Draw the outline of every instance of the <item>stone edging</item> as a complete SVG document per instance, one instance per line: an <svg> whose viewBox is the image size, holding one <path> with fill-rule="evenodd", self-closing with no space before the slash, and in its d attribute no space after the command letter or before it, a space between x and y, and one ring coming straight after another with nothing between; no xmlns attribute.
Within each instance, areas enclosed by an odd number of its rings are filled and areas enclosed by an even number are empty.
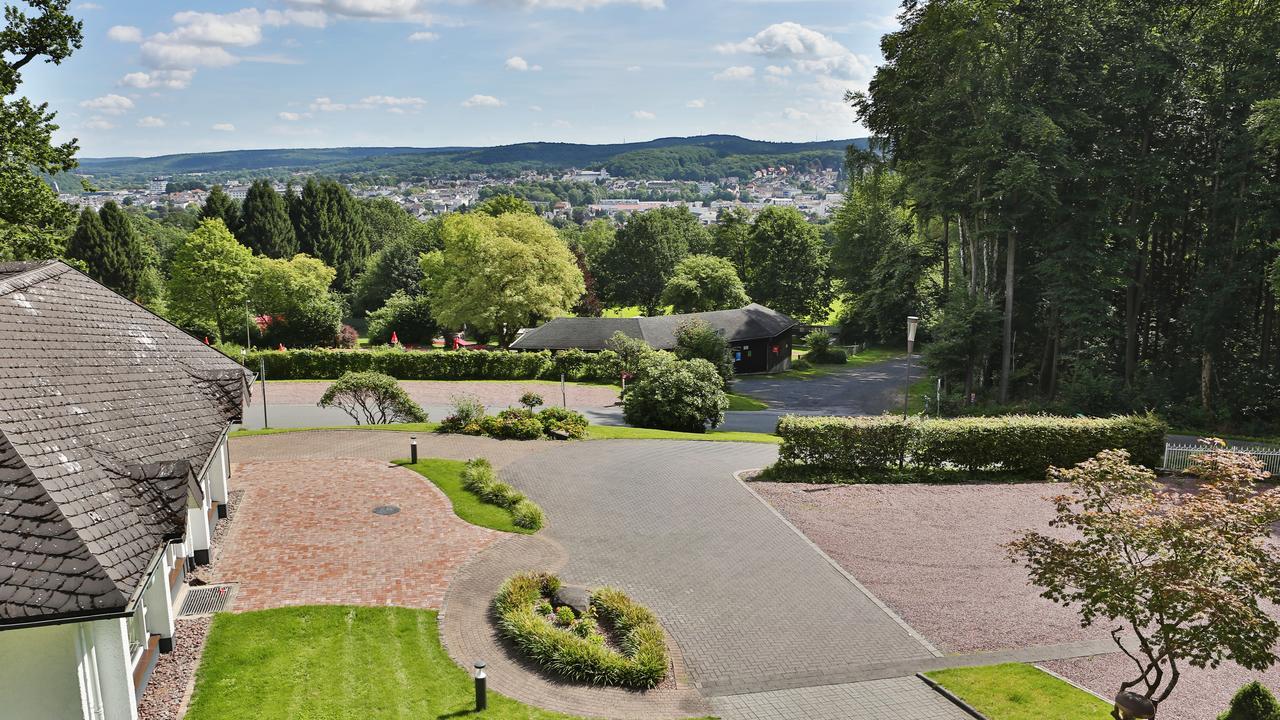
<svg viewBox="0 0 1280 720"><path fill-rule="evenodd" d="M980 712L923 673L917 673L916 677L945 698L964 712L977 720L988 720L988 718Z"/></svg>

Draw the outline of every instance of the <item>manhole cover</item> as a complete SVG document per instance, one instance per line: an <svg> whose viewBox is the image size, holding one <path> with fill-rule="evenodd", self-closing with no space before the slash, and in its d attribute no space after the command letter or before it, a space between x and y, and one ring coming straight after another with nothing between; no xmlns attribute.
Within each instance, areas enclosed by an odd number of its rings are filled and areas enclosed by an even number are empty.
<svg viewBox="0 0 1280 720"><path fill-rule="evenodd" d="M401 511L398 506L390 505L384 505L373 508L373 513L386 516L389 515L393 515Z"/></svg>
<svg viewBox="0 0 1280 720"><path fill-rule="evenodd" d="M190 586L179 612L179 616L204 615L224 610L234 593L234 585L225 585Z"/></svg>

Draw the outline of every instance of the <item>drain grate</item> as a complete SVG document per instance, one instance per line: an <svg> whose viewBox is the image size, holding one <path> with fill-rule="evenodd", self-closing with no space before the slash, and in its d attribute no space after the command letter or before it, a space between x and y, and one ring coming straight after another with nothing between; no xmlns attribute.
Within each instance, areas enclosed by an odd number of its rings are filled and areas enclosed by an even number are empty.
<svg viewBox="0 0 1280 720"><path fill-rule="evenodd" d="M372 512L376 514L386 516L393 515L401 511L398 506L390 505L384 505L373 508Z"/></svg>
<svg viewBox="0 0 1280 720"><path fill-rule="evenodd" d="M234 594L235 586L229 584L189 587L178 616L192 616L209 614L222 611L226 608Z"/></svg>

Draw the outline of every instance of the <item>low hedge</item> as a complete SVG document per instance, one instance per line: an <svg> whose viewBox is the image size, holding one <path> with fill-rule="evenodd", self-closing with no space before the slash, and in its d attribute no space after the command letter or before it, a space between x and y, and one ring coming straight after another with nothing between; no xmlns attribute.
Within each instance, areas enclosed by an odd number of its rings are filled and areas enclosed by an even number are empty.
<svg viewBox="0 0 1280 720"><path fill-rule="evenodd" d="M591 610L602 622L610 627L621 651L610 648L597 633L574 631L582 625L576 621L554 623L544 614L561 583L556 576L544 573L524 573L507 578L493 600L500 632L543 668L568 679L592 684L643 689L655 687L666 677L669 665L664 633L653 613L616 589L603 588L591 593ZM562 615L569 608L562 607L553 609Z"/></svg>
<svg viewBox="0 0 1280 720"><path fill-rule="evenodd" d="M619 374L616 355L611 352L589 353L577 350L563 351L554 356L548 352L478 351L409 351L393 349L344 351L340 350L302 349L279 351L253 351L248 354L247 367L256 371L264 362L268 380L308 379L335 379L347 372L379 372L401 380L518 380L539 379L558 380L562 371L569 381L614 382Z"/></svg>
<svg viewBox="0 0 1280 720"><path fill-rule="evenodd" d="M489 461L483 458L467 460L461 476L463 487L484 502L504 508L510 512L513 524L520 528L537 531L545 524L542 509L509 484L499 481Z"/></svg>
<svg viewBox="0 0 1280 720"><path fill-rule="evenodd" d="M828 470L855 472L886 469L904 462L916 468L933 469L952 467L973 471L983 470L1006 471L1022 474L1042 474L1050 467L1070 467L1107 449L1127 449L1135 463L1156 468L1161 461L1168 426L1153 415L1120 416L1108 418L1060 417L1040 415L1015 415L1011 416L910 420L889 416L873 417L829 417L785 416L778 421L777 432L782 439L779 466L807 466Z"/></svg>

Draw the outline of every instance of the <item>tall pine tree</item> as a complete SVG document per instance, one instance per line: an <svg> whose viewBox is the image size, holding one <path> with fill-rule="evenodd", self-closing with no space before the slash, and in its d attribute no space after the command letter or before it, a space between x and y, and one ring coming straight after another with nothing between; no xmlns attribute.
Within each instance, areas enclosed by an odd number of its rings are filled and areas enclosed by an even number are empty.
<svg viewBox="0 0 1280 720"><path fill-rule="evenodd" d="M240 211L235 201L225 192L221 186L214 186L207 197L199 213L199 220L214 219L220 219L227 228L234 234L239 232L240 226Z"/></svg>
<svg viewBox="0 0 1280 720"><path fill-rule="evenodd" d="M99 217L108 237L111 248L111 254L117 261L105 277L104 284L129 298L134 299L138 297L141 279L146 269L146 259L141 239L128 215L114 202L107 202L100 211Z"/></svg>
<svg viewBox="0 0 1280 720"><path fill-rule="evenodd" d="M114 289L110 283L117 275L121 262L114 243L97 213L92 208L84 207L80 215L78 225L68 241L66 253L68 257L82 261L86 264L89 276L95 280Z"/></svg>
<svg viewBox="0 0 1280 720"><path fill-rule="evenodd" d="M278 194L268 180L257 180L251 185L241 209L241 225L237 236L240 241L256 253L278 259L288 259L298 252L298 242L285 200Z"/></svg>
<svg viewBox="0 0 1280 720"><path fill-rule="evenodd" d="M351 292L356 277L361 272L369 252L369 233L360 207L346 189L335 181L308 179L298 201L296 230L301 251L320 259L337 272L333 288L342 292Z"/></svg>

